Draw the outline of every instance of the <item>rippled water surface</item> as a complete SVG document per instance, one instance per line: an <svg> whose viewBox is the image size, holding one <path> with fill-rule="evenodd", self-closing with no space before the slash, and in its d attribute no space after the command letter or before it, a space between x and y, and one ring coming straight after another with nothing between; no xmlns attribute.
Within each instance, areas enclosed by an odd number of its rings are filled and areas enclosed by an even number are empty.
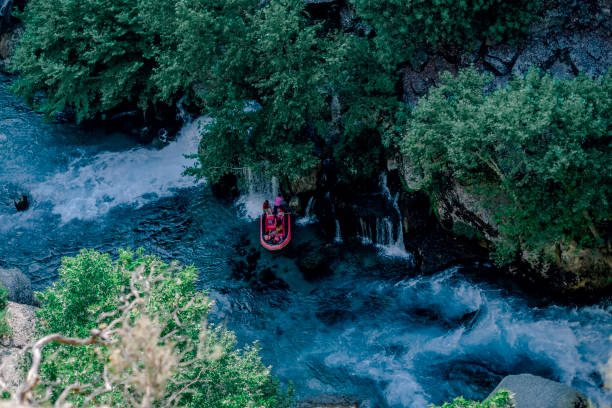
<svg viewBox="0 0 612 408"><path fill-rule="evenodd" d="M278 256L264 252L257 246L257 224L243 215L260 205L245 194L238 204L216 200L203 185L181 176L182 169L191 162L183 156L195 152L202 118L186 125L176 141L159 151L138 145L123 135L97 130L84 130L71 125L47 123L7 92L8 78L0 79L0 267L18 267L31 277L34 287L40 291L56 278L61 256L72 255L83 247L116 253L118 247L143 247L167 260L175 259L198 266L201 272L199 286L208 289L216 303L213 320L236 331L240 344L260 340L264 361L282 381L293 380L299 398L325 393L353 394L365 401L363 406L422 407L462 394L471 398L484 398L503 376L512 373L531 372L572 385L600 403L612 401L612 393L603 390L600 369L612 349L608 336L612 333L612 309L604 304L582 307L543 305L468 273L479 266L458 266L428 277L414 275L406 258L386 258L375 248L354 243L322 243L315 224L296 225L294 249ZM315 253L323 249L330 260L331 275L314 282L305 281L295 264L301 251ZM32 196L31 209L18 214L8 199L20 190ZM244 275L245 260L259 256L253 271Z"/></svg>

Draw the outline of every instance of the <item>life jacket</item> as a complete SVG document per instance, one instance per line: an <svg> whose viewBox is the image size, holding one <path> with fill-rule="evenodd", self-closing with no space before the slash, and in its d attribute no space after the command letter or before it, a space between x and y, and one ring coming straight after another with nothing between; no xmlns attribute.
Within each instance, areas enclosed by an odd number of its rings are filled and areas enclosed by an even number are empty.
<svg viewBox="0 0 612 408"><path fill-rule="evenodd" d="M272 215L266 215L265 226L265 230L267 231L271 231L276 229L276 220L274 216Z"/></svg>

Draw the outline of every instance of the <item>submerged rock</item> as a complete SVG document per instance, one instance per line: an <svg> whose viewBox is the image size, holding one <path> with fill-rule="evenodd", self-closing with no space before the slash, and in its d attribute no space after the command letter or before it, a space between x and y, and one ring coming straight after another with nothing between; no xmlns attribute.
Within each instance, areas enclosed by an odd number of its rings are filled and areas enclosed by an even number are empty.
<svg viewBox="0 0 612 408"><path fill-rule="evenodd" d="M23 304L31 305L35 303L30 279L19 270L15 268L11 269L0 269L0 283L8 289L8 300Z"/></svg>
<svg viewBox="0 0 612 408"><path fill-rule="evenodd" d="M29 203L28 198L26 195L22 194L17 198L13 201L14 205L18 212L19 211L25 211L29 207Z"/></svg>
<svg viewBox="0 0 612 408"><path fill-rule="evenodd" d="M303 275L304 279L308 281L313 281L329 275L331 272L327 259L322 253L312 252L298 259L297 265Z"/></svg>
<svg viewBox="0 0 612 408"><path fill-rule="evenodd" d="M490 397L500 390L506 390L510 391L514 394L515 408L587 408L589 405L586 397L581 393L566 385L537 376L529 374L520 374L518 375L511 375L504 378L491 393Z"/></svg>

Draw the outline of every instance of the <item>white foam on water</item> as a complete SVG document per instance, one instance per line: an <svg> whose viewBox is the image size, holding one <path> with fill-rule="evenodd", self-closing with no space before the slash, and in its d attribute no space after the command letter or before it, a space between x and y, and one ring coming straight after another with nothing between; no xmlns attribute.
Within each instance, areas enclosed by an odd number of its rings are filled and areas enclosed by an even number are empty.
<svg viewBox="0 0 612 408"><path fill-rule="evenodd" d="M340 225L339 221L336 218L335 223L335 236L334 241L337 243L341 243L343 242Z"/></svg>
<svg viewBox="0 0 612 408"><path fill-rule="evenodd" d="M309 199L309 200L306 208L304 217L299 218L296 222L297 225L304 226L317 222L318 220L316 216L317 215L313 213L314 204L315 200L314 196Z"/></svg>
<svg viewBox="0 0 612 408"><path fill-rule="evenodd" d="M413 258L412 254L406 251L403 238L402 215L398 205L399 193L393 198L387 184L387 175L384 171L380 176L379 183L383 194L384 194L388 201L393 203L393 207L397 214L398 220L398 225L395 231L396 239L393 238L393 222L388 218L384 217L384 223L381 223L381 234L384 238L384 240L377 240L379 243L379 247L384 255L388 257L397 257L411 260ZM379 220L377 220L377 234L379 227Z"/></svg>
<svg viewBox="0 0 612 408"><path fill-rule="evenodd" d="M154 200L172 195L179 189L186 188L194 185L194 178L183 175L185 168L193 164L193 160L184 157L197 152L203 126L210 122L210 118L204 116L184 125L177 136L176 140L159 150L141 147L119 152L103 152L89 158L80 158L70 164L68 170L54 175L45 181L29 187L32 195L38 202L50 202L53 206L52 212L60 215L63 224L74 219L91 220L101 217L113 208L124 205L139 207Z"/></svg>

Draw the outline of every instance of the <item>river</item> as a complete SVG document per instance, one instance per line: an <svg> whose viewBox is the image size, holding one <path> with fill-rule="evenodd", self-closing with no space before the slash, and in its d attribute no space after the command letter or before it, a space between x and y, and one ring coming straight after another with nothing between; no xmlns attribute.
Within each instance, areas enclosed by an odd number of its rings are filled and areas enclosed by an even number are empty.
<svg viewBox="0 0 612 408"><path fill-rule="evenodd" d="M48 123L8 92L9 78L0 78L0 267L18 267L31 278L35 290L42 290L56 279L61 257L73 255L83 247L116 254L117 248L140 247L168 261L174 259L200 268L199 287L208 290L215 303L211 320L235 331L240 344L260 341L263 361L282 382L293 381L298 398L330 393L359 396L365 407L424 407L460 396L482 399L506 374L530 372L574 386L599 404L612 401L612 393L603 389L600 370L612 350L612 307L607 303L589 306L543 304L516 291L478 277L472 271L486 272L486 266L460 265L430 276L417 276L406 257L389 257L375 247L351 240L324 244L315 224L296 225L294 247L314 250L323 244L330 254L330 275L314 281L305 280L296 266L296 251L274 256L257 247L257 224L249 217L244 205L258 207L257 197L246 194L237 203L213 198L204 182L198 183L180 173L191 161L183 156L196 151L202 117L185 125L175 141L160 150L141 146L123 134L59 123ZM31 208L18 214L8 198L17 191L26 191L31 197ZM254 274L242 274L246 258L257 259Z"/></svg>

